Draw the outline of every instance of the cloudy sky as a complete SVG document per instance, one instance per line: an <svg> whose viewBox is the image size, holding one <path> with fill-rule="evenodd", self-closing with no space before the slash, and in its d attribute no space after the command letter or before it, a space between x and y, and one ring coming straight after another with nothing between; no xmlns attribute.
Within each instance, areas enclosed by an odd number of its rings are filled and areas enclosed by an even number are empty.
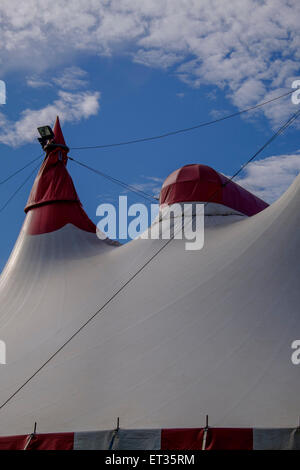
<svg viewBox="0 0 300 470"><path fill-rule="evenodd" d="M0 105L0 124L1 180L40 153L36 138L36 126L52 123L59 113L69 146L74 147L109 143L159 134L235 112L290 91L293 80L299 79L300 37L299 30L300 4L298 0L156 0L25 0L0 0L0 80L6 81L6 104ZM289 96L251 113L209 127L157 141L103 150L72 151L73 156L113 176L156 194L165 177L176 168L188 163L205 163L228 175L233 174L297 108ZM239 182L269 202L277 199L293 180L300 169L299 122L275 142L240 177ZM120 188L70 164L70 170L87 211L94 222L97 204L117 199ZM23 220L23 209L34 175L2 213L0 259L0 268L6 260ZM33 169L29 168L8 183L0 185L0 199L2 206Z"/></svg>

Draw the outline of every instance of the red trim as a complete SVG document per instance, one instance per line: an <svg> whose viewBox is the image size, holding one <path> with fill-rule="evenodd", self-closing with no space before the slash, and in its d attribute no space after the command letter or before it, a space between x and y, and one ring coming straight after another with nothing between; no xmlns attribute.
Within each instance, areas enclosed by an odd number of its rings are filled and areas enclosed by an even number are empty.
<svg viewBox="0 0 300 470"><path fill-rule="evenodd" d="M38 434L33 437L28 446L27 450L73 450L74 444L74 433L57 433L53 434Z"/></svg>
<svg viewBox="0 0 300 470"><path fill-rule="evenodd" d="M206 450L253 450L253 429L249 428L209 428L207 434L206 446Z"/></svg>
<svg viewBox="0 0 300 470"><path fill-rule="evenodd" d="M202 450L203 434L203 429L199 428L197 429L162 429L161 438L161 450Z"/></svg>
<svg viewBox="0 0 300 470"><path fill-rule="evenodd" d="M51 434L37 434L33 436L27 435L0 437L0 450L25 450L25 446L27 450L73 450L74 444L74 433L55 433ZM29 440L28 446L26 445Z"/></svg>
<svg viewBox="0 0 300 470"><path fill-rule="evenodd" d="M16 436L10 436L0 437L0 450L23 450L26 444L28 437L27 435L20 435Z"/></svg>
<svg viewBox="0 0 300 470"><path fill-rule="evenodd" d="M209 428L207 432L205 450L253 450L253 430L250 428ZM202 450L204 433L204 428L194 429L184 429L163 429L161 439L161 450Z"/></svg>

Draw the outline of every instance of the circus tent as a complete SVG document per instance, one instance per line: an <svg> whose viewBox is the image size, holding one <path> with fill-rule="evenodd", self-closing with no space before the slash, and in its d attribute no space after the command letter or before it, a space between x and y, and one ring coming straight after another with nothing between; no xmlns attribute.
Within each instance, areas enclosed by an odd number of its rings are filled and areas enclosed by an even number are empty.
<svg viewBox="0 0 300 470"><path fill-rule="evenodd" d="M0 403L0 448L24 447L36 421L39 435L28 445L43 448L202 448L207 414L210 420L205 448L283 448L300 446L298 427L300 379L299 372L291 361L291 345L300 330L299 304L300 252L300 175L280 199L270 206L211 168L200 165L188 165L172 173L163 184L160 199L161 204L196 202L206 203L204 245L201 251L186 251L183 240L173 240L164 247L165 240L137 239L121 246L96 236L96 226L86 215L67 169L68 151L57 119L54 129L54 145L46 154L25 207L26 217L15 246L0 279L0 336L7 346L7 366L1 366Z"/></svg>

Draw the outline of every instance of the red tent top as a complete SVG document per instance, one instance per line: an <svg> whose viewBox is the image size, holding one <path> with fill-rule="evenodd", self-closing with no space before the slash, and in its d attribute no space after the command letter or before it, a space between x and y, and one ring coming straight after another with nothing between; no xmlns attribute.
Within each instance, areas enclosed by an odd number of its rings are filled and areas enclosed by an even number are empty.
<svg viewBox="0 0 300 470"><path fill-rule="evenodd" d="M55 136L54 139L55 144L60 144L64 146L66 146L65 140L61 129L59 117L57 115L53 130L54 136Z"/></svg>
<svg viewBox="0 0 300 470"><path fill-rule="evenodd" d="M26 231L31 234L39 234L51 232L57 230L67 224L70 223L85 231L92 232L96 232L96 227L86 214L83 209L72 180L66 168L67 162L67 150L64 137L60 125L58 116L53 129L54 134L54 138L53 142L58 146L48 152L42 164L34 183L28 200L25 209L27 216L25 226Z"/></svg>
<svg viewBox="0 0 300 470"><path fill-rule="evenodd" d="M226 177L208 166L199 164L190 164L178 169L169 175L163 184L160 196L160 204L173 204L179 202L191 202L193 201L218 203L231 208L248 216L252 216L266 208L268 204Z"/></svg>

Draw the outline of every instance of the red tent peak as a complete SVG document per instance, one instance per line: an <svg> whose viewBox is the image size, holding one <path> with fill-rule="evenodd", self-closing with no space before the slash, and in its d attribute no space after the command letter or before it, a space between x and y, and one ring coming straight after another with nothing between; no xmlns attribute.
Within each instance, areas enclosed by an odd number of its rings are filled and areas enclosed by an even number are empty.
<svg viewBox="0 0 300 470"><path fill-rule="evenodd" d="M208 166L199 164L189 164L178 169L169 175L163 184L160 195L160 205L166 204L169 205L179 202L193 202L193 201L218 203L237 211L248 216L251 216L265 209L268 205L267 203L212 168Z"/></svg>
<svg viewBox="0 0 300 470"><path fill-rule="evenodd" d="M66 146L65 140L64 138L60 124L59 116L57 116L56 119L53 130L54 136L54 143L58 145L60 144L64 146Z"/></svg>
<svg viewBox="0 0 300 470"><path fill-rule="evenodd" d="M58 230L68 224L72 224L83 230L95 233L97 228L88 217L83 208L79 199L71 177L66 167L68 157L67 154L69 150L65 143L58 115L53 128L54 139L45 146L46 155L34 183L28 200L25 209L27 215L24 230L28 233L34 235L52 232Z"/></svg>
<svg viewBox="0 0 300 470"><path fill-rule="evenodd" d="M83 209L72 180L66 168L67 151L58 147L48 153L44 160L33 185L25 210L27 214L24 230L28 233L33 235L47 233L55 231L67 224L72 224L83 230L95 233L96 228Z"/></svg>

